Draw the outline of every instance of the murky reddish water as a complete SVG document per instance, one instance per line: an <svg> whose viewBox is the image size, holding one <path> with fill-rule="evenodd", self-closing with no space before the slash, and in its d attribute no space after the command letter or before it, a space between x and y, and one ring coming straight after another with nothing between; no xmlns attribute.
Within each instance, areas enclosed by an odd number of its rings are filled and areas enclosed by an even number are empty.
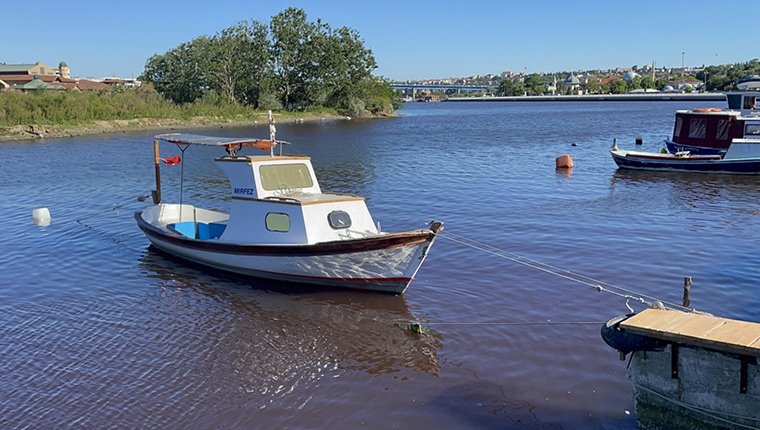
<svg viewBox="0 0 760 430"><path fill-rule="evenodd" d="M635 428L636 422L624 365L598 335L601 322L627 311L622 300L444 240L438 241L414 283L403 297L302 287L246 279L185 264L150 248L131 217L142 206L133 197L152 189L151 133L0 144L0 428L543 428ZM445 220L447 231L672 301L680 301L682 276L693 275L692 302L699 310L757 321L760 236L760 178L618 172L606 150L616 136L624 147L640 135L652 151L670 131L675 109L696 106L683 103L623 103L449 104L409 104L398 119L279 126L279 136L295 143L286 150L311 155L323 189L362 194L385 231L419 227L432 218ZM193 148L187 153L185 201L225 210L229 201L215 197L228 191L224 175L210 162L214 149ZM570 175L554 172L554 156L573 153L576 167ZM32 224L32 208L49 206L54 222L43 229ZM178 170L165 169L165 201L176 197ZM402 329L410 320L421 320L430 331L417 336ZM250 134L249 130L219 129L205 133ZM119 211L109 210L119 202L127 202Z"/></svg>

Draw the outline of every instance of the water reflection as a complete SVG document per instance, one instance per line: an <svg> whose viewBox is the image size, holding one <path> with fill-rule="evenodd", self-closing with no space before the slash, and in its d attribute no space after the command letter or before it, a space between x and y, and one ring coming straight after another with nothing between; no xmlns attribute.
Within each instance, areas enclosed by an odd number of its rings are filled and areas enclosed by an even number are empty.
<svg viewBox="0 0 760 430"><path fill-rule="evenodd" d="M718 175L670 172L651 172L619 169L610 177L610 190L613 194L618 187L631 187L645 189L660 189L671 194L674 200L682 201L691 206L695 206L714 199L739 197L743 200L760 195L760 191L757 187L758 182L756 177L737 175Z"/></svg>
<svg viewBox="0 0 760 430"><path fill-rule="evenodd" d="M315 363L328 363L336 368L359 370L373 374L393 372L405 368L436 375L439 371L437 352L442 344L441 336L434 333L418 335L409 333L402 324L415 319L404 297L311 287L239 276L188 264L151 246L142 257L140 263L144 277L153 279L164 297L192 293L190 297L199 296L221 308L220 312L236 322L223 334L211 329L207 334L213 338L222 335L232 350L243 346L242 355L255 350L256 361L262 360L261 351L267 351L264 361L271 366L302 366L302 370L313 369ZM298 354L308 344L308 359L295 364L287 358ZM223 355L236 355L235 351L226 351ZM208 309L202 306L196 311L202 313ZM275 345L279 345L279 352L270 350ZM275 354L283 358L275 360L270 354Z"/></svg>

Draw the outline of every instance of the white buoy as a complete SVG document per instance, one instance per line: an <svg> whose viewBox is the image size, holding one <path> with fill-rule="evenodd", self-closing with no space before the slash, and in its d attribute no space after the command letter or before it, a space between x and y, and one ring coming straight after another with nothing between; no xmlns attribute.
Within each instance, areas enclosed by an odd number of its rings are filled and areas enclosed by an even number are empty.
<svg viewBox="0 0 760 430"><path fill-rule="evenodd" d="M32 214L33 220L35 224L41 226L45 226L49 225L51 221L51 217L50 212L47 208L35 208Z"/></svg>

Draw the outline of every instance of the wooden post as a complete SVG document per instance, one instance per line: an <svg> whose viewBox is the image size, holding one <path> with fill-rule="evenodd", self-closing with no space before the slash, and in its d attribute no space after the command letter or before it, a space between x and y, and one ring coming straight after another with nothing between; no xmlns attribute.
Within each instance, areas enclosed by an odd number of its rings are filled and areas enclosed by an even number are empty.
<svg viewBox="0 0 760 430"><path fill-rule="evenodd" d="M154 162L155 174L156 188L152 194L154 204L159 204L161 201L161 195L160 172L160 165L159 144L159 140L154 138Z"/></svg>
<svg viewBox="0 0 760 430"><path fill-rule="evenodd" d="M692 278L688 276L686 276L685 278L684 276L683 295L683 306L685 307L689 307L690 305L690 300L689 291L691 287L692 283Z"/></svg>

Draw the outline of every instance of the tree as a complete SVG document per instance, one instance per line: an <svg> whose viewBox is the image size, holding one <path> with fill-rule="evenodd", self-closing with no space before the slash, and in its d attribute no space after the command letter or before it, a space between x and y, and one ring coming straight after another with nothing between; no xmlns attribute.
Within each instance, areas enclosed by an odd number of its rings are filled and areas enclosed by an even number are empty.
<svg viewBox="0 0 760 430"><path fill-rule="evenodd" d="M241 22L233 26L225 29L209 39L200 47L203 51L203 70L210 86L224 96L229 103L234 103L240 100L255 105L261 89L260 87L271 66L271 62L267 45L267 27L257 21L249 25L247 22Z"/></svg>
<svg viewBox="0 0 760 430"><path fill-rule="evenodd" d="M611 92L615 94L623 94L628 91L627 90L627 86L625 81L621 79L612 82L611 85Z"/></svg>
<svg viewBox="0 0 760 430"><path fill-rule="evenodd" d="M506 96L521 96L525 94L525 88L523 84L515 82L509 79L501 80L498 90L499 95Z"/></svg>
<svg viewBox="0 0 760 430"><path fill-rule="evenodd" d="M641 77L640 83L641 87L645 89L648 89L655 88L655 82L650 76L646 76L642 78Z"/></svg>
<svg viewBox="0 0 760 430"><path fill-rule="evenodd" d="M354 100L364 98L369 87L360 84L372 78L371 73L377 66L372 52L364 46L363 42L356 31L346 27L342 27L320 38L324 44L321 57L322 82L330 94L328 103L339 108L347 108Z"/></svg>
<svg viewBox="0 0 760 430"><path fill-rule="evenodd" d="M284 107L289 108L302 102L306 92L306 85L309 77L313 76L318 63L314 40L322 26L321 22L309 23L304 10L291 7L275 15L270 22L270 28L272 39L271 51L274 63L274 69L276 80L276 85Z"/></svg>
<svg viewBox="0 0 760 430"><path fill-rule="evenodd" d="M531 74L527 76L526 75L524 84L526 88L528 95L540 95L544 93L545 89L545 84L543 76L539 74Z"/></svg>
<svg viewBox="0 0 760 430"><path fill-rule="evenodd" d="M143 80L154 85L159 93L177 103L191 103L206 93L205 102L251 105L257 108L271 108L302 109L313 106L331 107L357 115L377 110L381 99L386 107L390 107L397 98L386 81L371 75L377 66L373 55L356 31L347 27L334 29L319 20L310 23L303 9L289 8L273 16L268 25L255 21L238 23L211 36L201 36L159 55L152 56L146 64Z"/></svg>
<svg viewBox="0 0 760 430"><path fill-rule="evenodd" d="M200 47L207 42L207 38L201 37L187 43L183 43L162 55L154 55L148 59L141 80L152 83L159 93L176 103L187 103L192 102L199 98L208 86L201 68L202 58Z"/></svg>

